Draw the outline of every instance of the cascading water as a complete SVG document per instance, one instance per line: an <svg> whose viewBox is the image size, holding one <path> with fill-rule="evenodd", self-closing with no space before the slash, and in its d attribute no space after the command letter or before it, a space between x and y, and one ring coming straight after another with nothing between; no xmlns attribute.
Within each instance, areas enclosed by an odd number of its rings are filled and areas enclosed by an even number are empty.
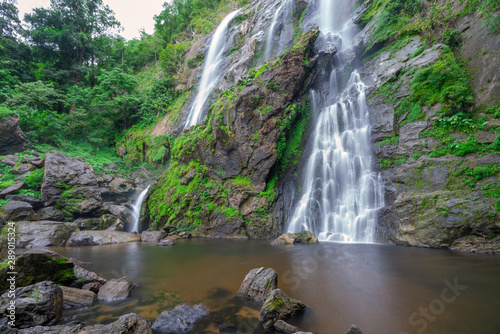
<svg viewBox="0 0 500 334"><path fill-rule="evenodd" d="M139 223L142 204L150 187L149 185L145 190L142 191L133 206L131 229L129 232L134 232L139 233Z"/></svg>
<svg viewBox="0 0 500 334"><path fill-rule="evenodd" d="M356 70L352 73L344 91L339 93L337 85L337 69L333 68L331 72L325 75L328 89L321 89L311 92L312 108L317 122L312 137L312 151L306 165L303 195L298 202L288 228L289 232L299 232L307 229L324 241L359 242L373 242L377 210L384 206L384 186L381 174L373 172L373 166L370 136L369 114L365 94L365 86ZM351 21L331 22L332 18L341 18L334 10L346 0L321 0L318 15L324 42L339 41L344 45L353 43L350 31ZM336 34L332 29L338 29Z"/></svg>
<svg viewBox="0 0 500 334"><path fill-rule="evenodd" d="M284 21L289 18L291 12L293 7L293 0L282 0L280 5L274 14L273 19L267 33L265 47L265 54L264 61L268 60L275 55L274 48L275 50L275 36L277 26L278 27L279 23ZM280 38L282 32L280 30ZM278 54L281 50L278 50Z"/></svg>
<svg viewBox="0 0 500 334"><path fill-rule="evenodd" d="M219 65L223 57L226 44L225 38L228 26L232 19L238 14L240 10L236 10L227 15L220 24L213 35L203 70L202 75L195 99L190 111L187 121L184 128L197 124L200 120L200 117L204 106L210 94L216 85L220 77L219 69Z"/></svg>

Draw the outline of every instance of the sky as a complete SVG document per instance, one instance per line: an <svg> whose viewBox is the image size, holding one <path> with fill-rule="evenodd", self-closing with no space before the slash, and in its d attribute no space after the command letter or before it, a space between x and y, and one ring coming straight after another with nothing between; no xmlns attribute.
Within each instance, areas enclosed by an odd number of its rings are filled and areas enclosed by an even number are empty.
<svg viewBox="0 0 500 334"><path fill-rule="evenodd" d="M137 38L140 37L139 29L145 28L146 33L150 34L154 32L154 23L153 16L159 14L163 8L162 6L165 0L102 0L115 12L115 16L124 29L120 34L127 39ZM19 16L22 21L25 13L31 12L33 8L44 7L49 7L50 3L50 0L18 0Z"/></svg>

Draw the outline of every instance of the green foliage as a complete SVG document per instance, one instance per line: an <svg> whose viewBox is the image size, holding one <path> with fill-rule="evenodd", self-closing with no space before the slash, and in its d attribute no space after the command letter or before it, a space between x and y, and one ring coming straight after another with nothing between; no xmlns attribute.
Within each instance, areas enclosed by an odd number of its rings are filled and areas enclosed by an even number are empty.
<svg viewBox="0 0 500 334"><path fill-rule="evenodd" d="M7 104L10 106L24 106L38 110L57 110L59 103L62 103L62 96L59 91L55 88L53 83L48 83L38 80L38 81L19 84L15 86L15 94L7 99Z"/></svg>
<svg viewBox="0 0 500 334"><path fill-rule="evenodd" d="M470 79L466 70L457 62L453 53L444 51L438 61L432 65L417 71L411 82L412 93L411 96L411 102L417 102L423 106L431 106L438 102L444 103L446 107L444 111L446 114L451 115L460 112L468 113L474 101L473 93L470 87Z"/></svg>
<svg viewBox="0 0 500 334"><path fill-rule="evenodd" d="M25 195L33 197L39 199L41 199L41 192L36 190L30 189L22 189L19 191L19 195Z"/></svg>
<svg viewBox="0 0 500 334"><path fill-rule="evenodd" d="M170 75L175 75L181 66L181 65L184 60L184 55L190 46L190 42L181 42L183 43L171 44L167 44L165 48L160 52L160 59L161 63L164 68L166 73Z"/></svg>
<svg viewBox="0 0 500 334"><path fill-rule="evenodd" d="M0 120L5 120L3 119L10 118L16 116L17 116L17 112L14 110L9 108L4 105L0 105Z"/></svg>
<svg viewBox="0 0 500 334"><path fill-rule="evenodd" d="M44 173L45 168L40 168L42 169L37 169L33 171L23 179L23 183L24 181L28 187L32 189L40 189L43 181Z"/></svg>
<svg viewBox="0 0 500 334"><path fill-rule="evenodd" d="M394 136L390 138L387 138L379 142L378 143L379 146L390 145L398 145L399 141L399 136Z"/></svg>
<svg viewBox="0 0 500 334"><path fill-rule="evenodd" d="M15 182L14 180L18 175L11 174L7 172L1 172L4 173L2 177L0 179L0 189L4 189L11 185L15 184Z"/></svg>
<svg viewBox="0 0 500 334"><path fill-rule="evenodd" d="M409 23L414 16L422 10L422 0L394 0L386 2L386 3L377 20L376 27L372 37L380 42L386 41L396 36L400 32L401 28ZM377 1L376 5L383 6L383 2ZM369 17L364 15L363 21Z"/></svg>
<svg viewBox="0 0 500 334"><path fill-rule="evenodd" d="M384 160L380 162L380 167L384 169L390 168L392 164L392 160L390 159L384 159Z"/></svg>
<svg viewBox="0 0 500 334"><path fill-rule="evenodd" d="M461 42L462 36L461 37L461 32L455 29L451 28L447 28L444 32L442 38L443 43L451 47L457 46Z"/></svg>

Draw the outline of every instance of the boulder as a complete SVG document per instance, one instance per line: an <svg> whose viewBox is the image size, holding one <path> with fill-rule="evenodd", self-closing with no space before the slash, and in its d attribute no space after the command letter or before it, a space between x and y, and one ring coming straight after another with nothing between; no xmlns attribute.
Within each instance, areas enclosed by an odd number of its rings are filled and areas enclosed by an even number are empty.
<svg viewBox="0 0 500 334"><path fill-rule="evenodd" d="M345 333L347 334L362 334L362 331L355 325L351 325L350 329Z"/></svg>
<svg viewBox="0 0 500 334"><path fill-rule="evenodd" d="M21 163L21 164L16 166L10 170L10 173L18 175L21 175L26 174L37 169L35 166L29 163Z"/></svg>
<svg viewBox="0 0 500 334"><path fill-rule="evenodd" d="M71 246L88 246L101 245L121 243L134 242L140 241L140 236L136 234L118 231L78 231L74 232L66 243L66 247Z"/></svg>
<svg viewBox="0 0 500 334"><path fill-rule="evenodd" d="M20 201L28 203L32 206L35 210L43 207L43 201L37 198L27 195L8 195L4 198L14 201Z"/></svg>
<svg viewBox="0 0 500 334"><path fill-rule="evenodd" d="M21 152L31 147L31 145L28 139L18 125L20 118L15 115L10 115L5 118L0 119L0 132L3 136L0 136L0 155L6 155Z"/></svg>
<svg viewBox="0 0 500 334"><path fill-rule="evenodd" d="M99 325L84 327L82 331L77 334L152 334L151 328L148 322L136 314L130 313L122 316L116 321L106 325Z"/></svg>
<svg viewBox="0 0 500 334"><path fill-rule="evenodd" d="M282 245L293 244L296 242L296 238L295 234L291 233L287 233L283 234L271 242L271 245Z"/></svg>
<svg viewBox="0 0 500 334"><path fill-rule="evenodd" d="M113 224L105 230L112 231L123 231L124 229L124 224L122 220L117 218Z"/></svg>
<svg viewBox="0 0 500 334"><path fill-rule="evenodd" d="M33 207L29 203L18 201L13 201L11 200L5 204L0 211L0 222L13 221L34 221L39 219L33 210Z"/></svg>
<svg viewBox="0 0 500 334"><path fill-rule="evenodd" d="M74 223L69 223L49 221L40 221L36 222L22 221L16 223L18 230L18 235L16 239L16 247L21 248L34 248L54 246L64 246L74 231L78 231L78 226Z"/></svg>
<svg viewBox="0 0 500 334"><path fill-rule="evenodd" d="M40 157L32 157L27 159L27 161L33 165L38 168L43 168L45 165L45 159L41 159Z"/></svg>
<svg viewBox="0 0 500 334"><path fill-rule="evenodd" d="M271 244L272 245L276 245L297 244L313 244L318 243L318 239L315 235L308 231L303 231L299 233L286 233L275 239Z"/></svg>
<svg viewBox="0 0 500 334"><path fill-rule="evenodd" d="M75 222L81 230L105 230L109 228L115 224L119 218L110 214L106 214L98 218L78 218Z"/></svg>
<svg viewBox="0 0 500 334"><path fill-rule="evenodd" d="M1 160L3 164L13 167L17 163L19 159L18 157L13 155L10 155Z"/></svg>
<svg viewBox="0 0 500 334"><path fill-rule="evenodd" d="M0 199L6 198L6 196L11 195L17 194L21 189L25 188L26 184L23 182L19 182L9 186L1 191L0 192Z"/></svg>
<svg viewBox="0 0 500 334"><path fill-rule="evenodd" d="M71 308L89 306L93 305L97 301L97 296L94 292L65 286L60 286L63 294L63 308Z"/></svg>
<svg viewBox="0 0 500 334"><path fill-rule="evenodd" d="M113 301L125 299L130 296L135 285L132 281L124 277L124 278L110 280L99 289L98 299L102 301Z"/></svg>
<svg viewBox="0 0 500 334"><path fill-rule="evenodd" d="M80 158L71 158L57 151L51 151L46 156L44 177L44 181L41 189L42 199L48 206L57 203L67 211L71 213L82 214L87 213L100 207L102 200L98 186L97 179L90 165Z"/></svg>
<svg viewBox="0 0 500 334"><path fill-rule="evenodd" d="M274 323L274 328L279 331L284 333L288 333L290 334L299 332L299 329L295 326L291 325L286 322L282 320L279 320Z"/></svg>
<svg viewBox="0 0 500 334"><path fill-rule="evenodd" d="M282 320L287 319L305 309L306 306L301 301L293 299L286 295L283 291L279 289L273 290L265 301L260 313L259 321L265 329L271 328L278 320Z"/></svg>
<svg viewBox="0 0 500 334"><path fill-rule="evenodd" d="M195 323L204 317L208 315L208 311L204 305L200 304L192 306L192 307L186 304L181 304L176 306L173 310L168 311L168 310L163 311L156 319L152 327L152 329L159 331L171 333L185 333L191 331Z"/></svg>
<svg viewBox="0 0 500 334"><path fill-rule="evenodd" d="M26 328L41 325L54 325L58 321L62 314L63 304L63 294L61 288L53 282L48 281L45 281L24 287L20 287L15 290L15 324L17 328ZM9 291L0 297L0 314L10 314L7 308L10 304Z"/></svg>
<svg viewBox="0 0 500 334"><path fill-rule="evenodd" d="M44 220L58 221L62 221L64 218L64 214L60 211L53 207L46 207L37 211L37 216L38 214L39 219Z"/></svg>
<svg viewBox="0 0 500 334"><path fill-rule="evenodd" d="M69 261L56 252L44 249L37 249L28 251L17 258L15 264L15 270L11 270L7 267L0 269L0 291L5 291L9 286L7 279L10 275L6 274L11 271L17 272L16 279L16 287L23 287L44 281L51 281L58 284L69 285L74 284L77 280L74 274L74 264Z"/></svg>
<svg viewBox="0 0 500 334"><path fill-rule="evenodd" d="M143 231L141 234L141 240L142 242L153 243L157 243L165 237L166 233L162 231Z"/></svg>
<svg viewBox="0 0 500 334"><path fill-rule="evenodd" d="M128 200L133 194L136 190L136 184L129 180L124 179L120 177L115 177L105 188L102 195L105 200L116 202L123 202Z"/></svg>
<svg viewBox="0 0 500 334"><path fill-rule="evenodd" d="M104 284L102 284L98 282L92 282L90 283L84 284L82 287L83 290L86 290L91 291L97 294L102 286Z"/></svg>
<svg viewBox="0 0 500 334"><path fill-rule="evenodd" d="M132 221L133 215L132 211L126 207L125 206L113 205L106 205L105 208L107 210L114 216L118 217L119 218L124 222L126 223L130 223Z"/></svg>
<svg viewBox="0 0 500 334"><path fill-rule="evenodd" d="M165 247L166 246L173 246L175 245L174 238L172 237L169 237L165 238L158 243L157 246Z"/></svg>
<svg viewBox="0 0 500 334"><path fill-rule="evenodd" d="M74 274L78 281L79 282L83 285L91 283L96 282L103 284L104 284L108 281L107 280L99 276L94 272L89 271L82 267L78 265L74 265Z"/></svg>
<svg viewBox="0 0 500 334"><path fill-rule="evenodd" d="M252 299L253 300L261 302L265 301L270 293L277 288L277 282L278 276L275 270L271 268L266 269L263 267L260 268L252 269L246 276L238 291L238 296Z"/></svg>

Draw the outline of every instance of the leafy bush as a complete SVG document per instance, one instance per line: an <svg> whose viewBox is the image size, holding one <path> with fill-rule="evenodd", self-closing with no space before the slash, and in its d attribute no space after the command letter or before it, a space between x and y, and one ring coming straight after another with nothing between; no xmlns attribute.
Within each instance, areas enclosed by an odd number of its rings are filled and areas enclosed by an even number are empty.
<svg viewBox="0 0 500 334"><path fill-rule="evenodd" d="M40 168L42 169L37 169L33 171L27 176L23 179L23 183L24 181L28 187L32 189L40 189L43 181L44 172L45 168Z"/></svg>
<svg viewBox="0 0 500 334"><path fill-rule="evenodd" d="M451 28L447 28L443 34L442 39L443 43L451 47L453 47L459 44L460 44L462 38L461 33L461 32L455 29Z"/></svg>

